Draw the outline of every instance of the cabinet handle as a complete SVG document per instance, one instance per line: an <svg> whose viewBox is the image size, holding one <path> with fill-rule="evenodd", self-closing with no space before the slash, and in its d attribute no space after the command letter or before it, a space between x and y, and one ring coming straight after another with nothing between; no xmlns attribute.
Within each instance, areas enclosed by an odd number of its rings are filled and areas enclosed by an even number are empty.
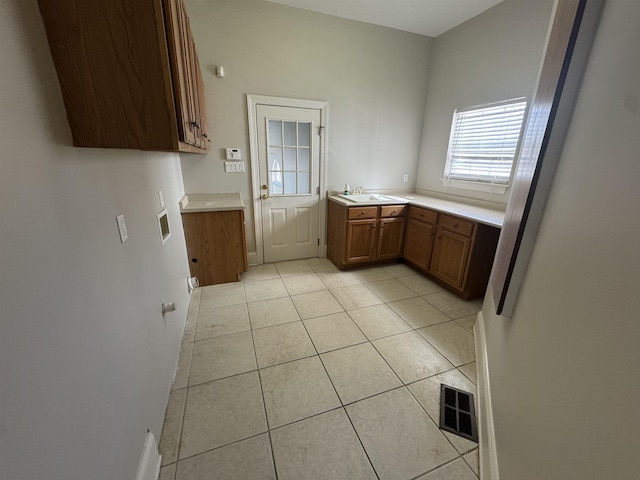
<svg viewBox="0 0 640 480"><path fill-rule="evenodd" d="M191 261L193 263L197 263L198 261L198 259L196 258L192 258Z"/></svg>
<svg viewBox="0 0 640 480"><path fill-rule="evenodd" d="M190 124L195 128L199 129L200 127L200 126L197 121L191 121Z"/></svg>
<svg viewBox="0 0 640 480"><path fill-rule="evenodd" d="M372 228L375 229L376 227L375 223L373 226L372 224Z"/></svg>
<svg viewBox="0 0 640 480"><path fill-rule="evenodd" d="M391 215L395 215L396 214L396 210L395 210L391 212Z"/></svg>
<svg viewBox="0 0 640 480"><path fill-rule="evenodd" d="M365 215L366 213L367 212L363 211L362 210L361 215Z"/></svg>

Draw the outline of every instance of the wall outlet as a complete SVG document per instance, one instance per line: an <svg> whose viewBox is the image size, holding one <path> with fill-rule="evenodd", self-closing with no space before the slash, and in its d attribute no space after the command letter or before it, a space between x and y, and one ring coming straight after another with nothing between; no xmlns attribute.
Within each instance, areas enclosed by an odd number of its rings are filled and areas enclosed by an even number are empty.
<svg viewBox="0 0 640 480"><path fill-rule="evenodd" d="M119 232L121 241L121 243L123 243L128 239L128 235L125 221L124 216L125 215L121 214L116 217Z"/></svg>
<svg viewBox="0 0 640 480"><path fill-rule="evenodd" d="M409 177L407 173L406 173L404 174L403 175L403 183L407 183L409 179Z"/></svg>

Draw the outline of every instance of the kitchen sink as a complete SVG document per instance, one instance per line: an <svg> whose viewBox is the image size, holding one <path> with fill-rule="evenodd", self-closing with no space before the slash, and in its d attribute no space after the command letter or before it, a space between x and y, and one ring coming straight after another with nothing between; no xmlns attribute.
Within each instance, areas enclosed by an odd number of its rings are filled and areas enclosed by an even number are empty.
<svg viewBox="0 0 640 480"><path fill-rule="evenodd" d="M364 194L351 194L347 195L343 194L339 194L338 196L344 199L354 203L369 203L367 204L376 203L405 203L409 202L405 199L398 197L373 193L368 193Z"/></svg>

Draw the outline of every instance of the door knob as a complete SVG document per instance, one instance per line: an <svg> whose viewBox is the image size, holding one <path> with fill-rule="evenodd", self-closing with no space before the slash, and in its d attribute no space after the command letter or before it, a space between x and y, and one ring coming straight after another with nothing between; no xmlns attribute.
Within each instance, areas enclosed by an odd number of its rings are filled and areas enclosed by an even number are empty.
<svg viewBox="0 0 640 480"><path fill-rule="evenodd" d="M268 185L264 184L261 186L262 190L266 190L268 192L263 194L262 193L261 198L264 200L268 199L270 197L269 193L269 189Z"/></svg>

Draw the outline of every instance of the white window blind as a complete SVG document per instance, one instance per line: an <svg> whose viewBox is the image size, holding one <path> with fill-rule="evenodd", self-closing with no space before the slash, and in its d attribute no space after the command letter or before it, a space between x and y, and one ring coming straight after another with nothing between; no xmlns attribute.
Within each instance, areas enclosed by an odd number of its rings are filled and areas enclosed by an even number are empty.
<svg viewBox="0 0 640 480"><path fill-rule="evenodd" d="M509 180L526 106L526 99L521 98L493 104L456 110L454 114L445 170L445 180L458 180L507 185Z"/></svg>

